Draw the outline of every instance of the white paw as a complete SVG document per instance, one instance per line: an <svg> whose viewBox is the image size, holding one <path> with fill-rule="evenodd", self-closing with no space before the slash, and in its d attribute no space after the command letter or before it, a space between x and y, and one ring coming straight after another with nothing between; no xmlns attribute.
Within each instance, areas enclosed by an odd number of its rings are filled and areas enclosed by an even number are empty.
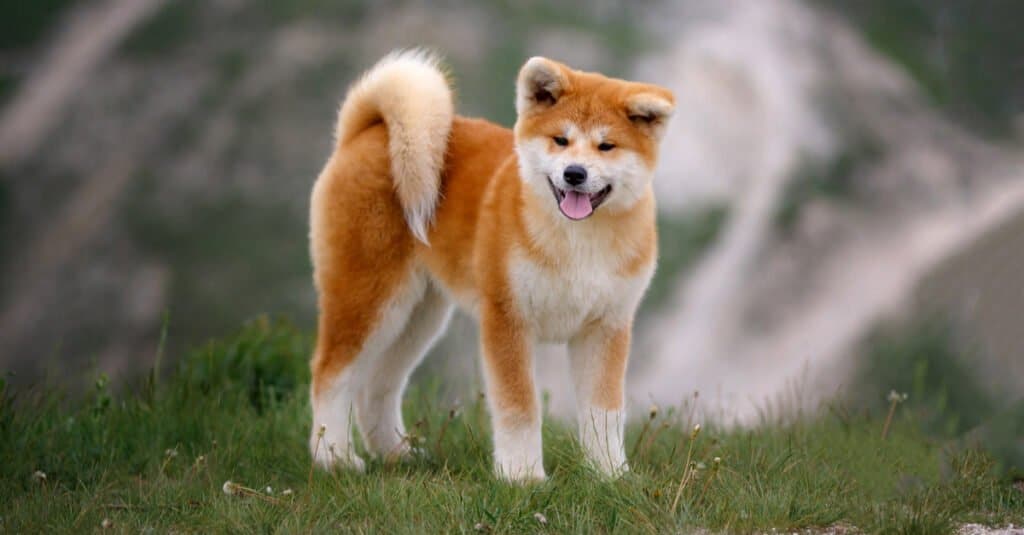
<svg viewBox="0 0 1024 535"><path fill-rule="evenodd" d="M512 483L523 484L539 483L547 479L542 462L539 458L533 461L525 461L521 459L510 459L500 460L495 463L495 469L496 473L499 478Z"/></svg>
<svg viewBox="0 0 1024 535"><path fill-rule="evenodd" d="M625 459L613 459L603 454L598 456L591 456L588 460L591 467L602 475L609 478L618 479L630 471L630 468Z"/></svg>
<svg viewBox="0 0 1024 535"><path fill-rule="evenodd" d="M580 441L585 453L588 464L595 470L605 476L617 478L630 470L626 458L624 443L624 427L625 417L621 411L605 411L597 409L592 409L585 412L580 427Z"/></svg>
<svg viewBox="0 0 1024 535"><path fill-rule="evenodd" d="M313 435L310 446L314 462L321 468L327 470L339 468L361 472L365 471L365 463L352 449L351 445L342 446L326 437L319 437Z"/></svg>
<svg viewBox="0 0 1024 535"><path fill-rule="evenodd" d="M524 484L543 481L546 477L543 464L542 442L539 423L516 428L497 426L494 436L494 458L495 472L500 479L515 483Z"/></svg>

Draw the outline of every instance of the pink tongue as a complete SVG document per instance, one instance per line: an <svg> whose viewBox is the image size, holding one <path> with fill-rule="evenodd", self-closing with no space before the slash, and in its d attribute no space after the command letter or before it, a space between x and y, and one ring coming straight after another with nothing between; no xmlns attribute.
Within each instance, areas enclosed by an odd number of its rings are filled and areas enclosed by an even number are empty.
<svg viewBox="0 0 1024 535"><path fill-rule="evenodd" d="M565 196L560 203L560 207L564 215L572 219L581 219L590 215L593 210L591 204L589 195L575 191L567 191Z"/></svg>

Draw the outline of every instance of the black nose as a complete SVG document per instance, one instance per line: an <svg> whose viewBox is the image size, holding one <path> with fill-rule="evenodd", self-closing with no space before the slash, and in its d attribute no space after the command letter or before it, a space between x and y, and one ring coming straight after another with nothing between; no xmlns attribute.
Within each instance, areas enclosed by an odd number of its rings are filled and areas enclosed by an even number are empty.
<svg viewBox="0 0 1024 535"><path fill-rule="evenodd" d="M578 165L571 165L566 167L563 175L566 182L571 185L579 185L586 181L587 177L587 173L586 169Z"/></svg>

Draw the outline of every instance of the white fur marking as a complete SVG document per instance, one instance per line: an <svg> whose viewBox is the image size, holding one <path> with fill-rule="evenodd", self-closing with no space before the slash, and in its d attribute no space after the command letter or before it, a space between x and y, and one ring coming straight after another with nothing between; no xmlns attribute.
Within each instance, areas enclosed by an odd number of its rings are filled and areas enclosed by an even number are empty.
<svg viewBox="0 0 1024 535"><path fill-rule="evenodd" d="M578 409L579 429L580 441L588 460L594 468L607 475L615 477L629 470L625 453L624 438L625 412L621 410L610 411L587 406Z"/></svg>
<svg viewBox="0 0 1024 535"><path fill-rule="evenodd" d="M568 232L562 236L563 229L548 227L535 235L545 249L556 244L545 241L558 242L563 254L561 268L557 270L538 265L521 254L513 254L509 264L509 277L512 291L533 334L540 340L546 342L565 342L578 333L581 327L590 320L602 318L608 321L625 321L632 317L653 274L654 263L633 277L623 277L615 274L625 258L609 253L610 249L601 236L588 236L582 225L576 225L575 233Z"/></svg>
<svg viewBox="0 0 1024 535"><path fill-rule="evenodd" d="M364 383L358 386L355 414L367 448L371 453L385 458L402 457L408 454L410 447L401 412L402 398L409 376L438 337L442 333L451 313L452 306L437 288L429 284L421 301L412 310L407 324L394 343L370 361L363 379Z"/></svg>
<svg viewBox="0 0 1024 535"><path fill-rule="evenodd" d="M518 427L505 426L500 423L501 419L500 414L492 409L492 419L494 430L494 453L495 471L499 476L511 481L522 482L539 481L545 479L546 475L543 465L542 454L541 426L538 415L538 421Z"/></svg>
<svg viewBox="0 0 1024 535"><path fill-rule="evenodd" d="M364 469L364 463L354 452L350 438L352 412L354 407L352 397L352 371L347 369L334 379L333 383L318 399L314 397L314 406L313 431L310 438L310 449L316 463L324 469L336 465L360 471ZM323 426L322 437L320 431Z"/></svg>
<svg viewBox="0 0 1024 535"><path fill-rule="evenodd" d="M520 175L536 194L540 195L552 212L562 217L551 195L548 183L549 178L558 188L565 189L571 187L563 181L564 169L570 165L582 165L588 171L588 179L584 186L589 193L596 193L611 184L612 193L599 209L619 212L631 209L650 189L654 170L635 152L619 147L610 152L596 151L594 140L601 138L606 134L602 126L585 132L570 124L564 127L565 135L570 141L570 146L564 149L552 151L550 140L544 136L518 140L516 146Z"/></svg>

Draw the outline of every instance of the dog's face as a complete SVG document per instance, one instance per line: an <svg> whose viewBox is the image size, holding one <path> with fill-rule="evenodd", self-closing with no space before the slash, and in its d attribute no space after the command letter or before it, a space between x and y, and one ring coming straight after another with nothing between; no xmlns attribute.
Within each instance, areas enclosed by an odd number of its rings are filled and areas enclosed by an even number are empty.
<svg viewBox="0 0 1024 535"><path fill-rule="evenodd" d="M674 97L670 91L658 86L608 78L598 74L575 71L562 64L535 56L525 64L518 77L516 102L518 117L515 127L515 138L521 176L530 186L533 192L547 199L551 207L570 220L584 220L599 210L628 211L647 193L657 159L658 145L674 106Z"/></svg>

